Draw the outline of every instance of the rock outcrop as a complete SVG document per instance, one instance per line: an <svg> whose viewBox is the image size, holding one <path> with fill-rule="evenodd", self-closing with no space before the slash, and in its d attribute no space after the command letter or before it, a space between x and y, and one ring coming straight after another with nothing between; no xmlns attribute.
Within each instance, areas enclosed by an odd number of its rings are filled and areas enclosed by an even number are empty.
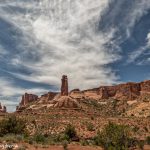
<svg viewBox="0 0 150 150"><path fill-rule="evenodd" d="M46 103L54 99L57 94L58 96L58 93L56 92L48 92L48 93L43 95L39 98L40 100L40 102L42 102Z"/></svg>
<svg viewBox="0 0 150 150"><path fill-rule="evenodd" d="M7 110L6 106L3 106L3 108L0 102L0 113L6 113L7 111Z"/></svg>
<svg viewBox="0 0 150 150"><path fill-rule="evenodd" d="M0 102L0 111L2 108L2 106Z"/></svg>
<svg viewBox="0 0 150 150"><path fill-rule="evenodd" d="M66 75L63 75L61 81L62 82L61 87L61 96L68 96L68 79Z"/></svg>
<svg viewBox="0 0 150 150"><path fill-rule="evenodd" d="M22 99L20 103L20 106L24 106L30 103L38 100L38 96L37 95L25 93L22 97Z"/></svg>
<svg viewBox="0 0 150 150"><path fill-rule="evenodd" d="M22 94L22 98L20 104L19 102L19 106L16 106L16 111L19 112L25 109L25 107L29 104L33 102L36 102L38 100L38 96L37 95L25 93L23 96Z"/></svg>
<svg viewBox="0 0 150 150"><path fill-rule="evenodd" d="M116 85L112 86L104 86L97 88L84 91L84 95L87 95L85 96L93 99L94 97L98 99L107 99L112 98L120 100L133 100L137 99L141 96L145 94L146 94L150 95L150 80L146 81L140 83L136 83L132 82Z"/></svg>
<svg viewBox="0 0 150 150"><path fill-rule="evenodd" d="M68 96L61 96L61 97L54 101L53 102L53 107L56 108L72 108L70 109L75 108L79 108L79 106L78 102L74 99Z"/></svg>

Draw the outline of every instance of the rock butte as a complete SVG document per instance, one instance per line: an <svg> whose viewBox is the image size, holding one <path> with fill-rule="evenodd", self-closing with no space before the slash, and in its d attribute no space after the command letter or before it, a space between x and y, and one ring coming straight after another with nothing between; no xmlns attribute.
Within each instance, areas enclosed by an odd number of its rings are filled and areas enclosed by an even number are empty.
<svg viewBox="0 0 150 150"><path fill-rule="evenodd" d="M19 106L15 109L20 110L25 107L29 104L33 102L42 103L47 103L51 104L52 107L57 107L62 108L60 107L72 108L72 107L76 108L78 107L78 103L77 100L84 99L90 99L100 101L104 100L107 101L107 99L111 98L123 101L125 100L129 101L133 101L137 99L142 96L146 95L150 95L150 80L145 81L138 83L130 82L112 86L101 86L98 88L90 89L82 91L78 90L80 89L75 89L69 92L68 91L68 79L66 75L63 75L61 81L61 91L60 93L54 92L49 92L39 97L37 95L29 94L25 93L22 97L21 104L20 102Z"/></svg>

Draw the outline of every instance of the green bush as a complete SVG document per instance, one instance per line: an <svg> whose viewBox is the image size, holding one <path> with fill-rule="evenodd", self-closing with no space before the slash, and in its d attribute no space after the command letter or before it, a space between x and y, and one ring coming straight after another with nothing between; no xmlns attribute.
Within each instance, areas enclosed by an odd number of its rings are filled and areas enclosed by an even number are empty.
<svg viewBox="0 0 150 150"><path fill-rule="evenodd" d="M99 146L101 146L106 150L124 150L128 149L128 147L133 144L134 145L133 143L131 145L129 136L130 131L129 133L129 128L127 126L114 124L115 123L109 123L100 133L100 131L98 132L96 137L94 139L95 144Z"/></svg>
<svg viewBox="0 0 150 150"><path fill-rule="evenodd" d="M7 118L6 118L1 121L0 124L0 136L2 136L8 134L25 134L26 132L25 127L27 126L25 126L26 124L25 120L17 118L18 117L12 116Z"/></svg>
<svg viewBox="0 0 150 150"><path fill-rule="evenodd" d="M70 140L75 137L77 136L76 133L75 127L70 124L68 125L67 126L64 132L64 136L65 136Z"/></svg>
<svg viewBox="0 0 150 150"><path fill-rule="evenodd" d="M38 133L36 134L35 134L33 138L36 143L41 143L42 144L46 142L46 138L44 137L45 136L39 133Z"/></svg>

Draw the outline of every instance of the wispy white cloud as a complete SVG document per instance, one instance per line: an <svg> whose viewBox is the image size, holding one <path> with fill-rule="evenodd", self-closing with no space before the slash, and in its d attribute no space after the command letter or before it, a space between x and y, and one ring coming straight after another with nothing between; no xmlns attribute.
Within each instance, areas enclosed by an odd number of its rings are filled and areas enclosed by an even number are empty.
<svg viewBox="0 0 150 150"><path fill-rule="evenodd" d="M14 85L14 83L11 79L7 78L0 78L0 84L1 82L0 91L0 96L5 96L9 97L17 95L23 95L25 92L30 93L40 94L47 91L45 90L47 89L42 88L44 89L40 88L32 88L26 89L16 85Z"/></svg>
<svg viewBox="0 0 150 150"><path fill-rule="evenodd" d="M131 33L133 26L134 28L134 26L142 16L146 14L150 8L150 5L149 0L141 0L143 1L139 0L135 0L133 7L132 7L128 13L126 19L125 18L126 22L126 25L124 26L127 26L126 30L128 37L130 37L132 32Z"/></svg>
<svg viewBox="0 0 150 150"><path fill-rule="evenodd" d="M18 43L18 47L25 49L24 51L20 51L19 56L12 57L11 64L15 66L20 66L22 65L29 69L33 71L33 74L27 75L11 72L17 77L25 80L46 83L56 85L60 85L60 79L62 74L68 74L70 81L70 88L89 88L97 86L101 84L111 84L116 82L118 78L115 74L111 68L105 66L111 63L120 59L118 52L112 49L111 50L105 47L105 44L110 43L112 47L115 47L114 41L112 39L115 33L116 29L113 28L109 29L107 33L103 33L99 31L98 26L102 14L109 4L108 0L103 1L95 0L96 1L88 0L79 1L81 0L71 1L72 0L64 1L56 0L41 0L37 2L30 2L32 1L24 2L11 3L8 5L4 6L9 8L11 5L11 10L15 6L25 9L25 13L17 13L13 10L10 15L10 13L6 13L5 9L3 9L3 14L5 11L5 18L6 18L17 27L22 30L24 35L23 39L24 43ZM33 57L37 55L40 57L38 61L27 60L27 56L31 53ZM39 43L40 47L36 47ZM32 52L30 51L32 47Z"/></svg>
<svg viewBox="0 0 150 150"><path fill-rule="evenodd" d="M136 61L142 54L148 50L150 50L150 33L148 33L146 39L147 42L145 43L147 44L141 47L137 50L133 51L129 56L129 59L127 61L128 63L132 63ZM147 62L148 60L149 62L149 57L147 60L143 60L137 63L141 65L142 64Z"/></svg>

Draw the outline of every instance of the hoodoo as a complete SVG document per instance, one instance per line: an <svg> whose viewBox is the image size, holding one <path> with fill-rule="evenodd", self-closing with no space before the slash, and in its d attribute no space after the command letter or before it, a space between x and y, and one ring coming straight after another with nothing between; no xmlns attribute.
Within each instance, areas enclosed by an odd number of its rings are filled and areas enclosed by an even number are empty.
<svg viewBox="0 0 150 150"><path fill-rule="evenodd" d="M61 88L61 96L68 96L68 79L66 75L63 75L61 81L62 81Z"/></svg>

